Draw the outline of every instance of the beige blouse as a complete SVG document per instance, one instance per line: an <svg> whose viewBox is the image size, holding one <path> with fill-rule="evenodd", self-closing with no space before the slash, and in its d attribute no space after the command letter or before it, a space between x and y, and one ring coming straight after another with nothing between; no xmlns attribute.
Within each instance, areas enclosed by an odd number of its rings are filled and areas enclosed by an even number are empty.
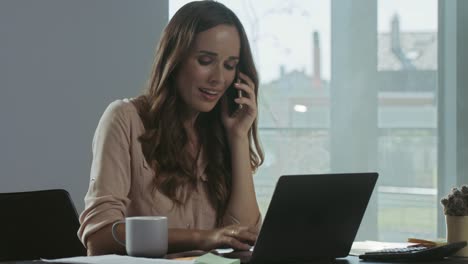
<svg viewBox="0 0 468 264"><path fill-rule="evenodd" d="M138 137L144 132L144 126L133 103L127 99L115 101L108 106L100 120L94 136L92 145L93 159L91 168L90 183L88 191L85 197L85 209L80 216L81 225L78 231L78 235L85 246L87 239L91 234L108 225L129 216L139 216L160 215L167 216L169 228L206 229L215 229L216 214L207 197L206 178L203 166L199 166L199 179L196 190L192 192L184 206L174 206L171 200L155 188L154 183L155 172L148 165L144 157ZM238 219L226 214L223 225L239 223ZM261 223L261 217L257 222L257 228ZM187 187L183 192L190 191Z"/></svg>

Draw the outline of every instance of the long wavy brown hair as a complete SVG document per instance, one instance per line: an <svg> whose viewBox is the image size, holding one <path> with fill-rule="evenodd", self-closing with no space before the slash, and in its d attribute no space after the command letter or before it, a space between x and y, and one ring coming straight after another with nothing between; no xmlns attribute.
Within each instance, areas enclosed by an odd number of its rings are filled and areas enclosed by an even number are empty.
<svg viewBox="0 0 468 264"><path fill-rule="evenodd" d="M155 54L152 71L145 92L134 101L145 127L145 133L139 137L146 160L156 172L156 188L171 199L177 205L182 205L187 197L178 192L180 187L188 185L194 187L197 181L196 162L202 148L204 157L208 162L205 171L207 178L207 190L210 201L216 211L216 222L218 226L222 224L222 219L225 214L231 191L232 179L231 156L226 134L221 119L221 106L219 102L211 112L199 113L194 125L198 137L200 148L196 158L188 150L187 145L189 141L187 133L183 126L183 119L181 114L184 104L175 86L175 75L184 59L188 55L197 34L221 24L235 26L239 34L241 44L238 68L252 79L255 84L255 94L258 94L258 78L247 36L239 19L230 9L220 3L212 1L196 1L185 5L177 11L163 32ZM263 163L264 155L259 142L256 119L248 133L250 145L250 164L253 172ZM170 176L160 176L161 174Z"/></svg>

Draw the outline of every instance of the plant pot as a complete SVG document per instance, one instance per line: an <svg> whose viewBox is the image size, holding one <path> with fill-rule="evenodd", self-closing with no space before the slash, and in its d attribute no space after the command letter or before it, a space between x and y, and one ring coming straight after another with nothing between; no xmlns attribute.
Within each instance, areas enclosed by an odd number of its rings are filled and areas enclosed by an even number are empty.
<svg viewBox="0 0 468 264"><path fill-rule="evenodd" d="M468 216L452 216L446 215L447 238L447 242L449 243L463 241L468 241ZM461 257L468 257L468 245L454 254L454 256Z"/></svg>

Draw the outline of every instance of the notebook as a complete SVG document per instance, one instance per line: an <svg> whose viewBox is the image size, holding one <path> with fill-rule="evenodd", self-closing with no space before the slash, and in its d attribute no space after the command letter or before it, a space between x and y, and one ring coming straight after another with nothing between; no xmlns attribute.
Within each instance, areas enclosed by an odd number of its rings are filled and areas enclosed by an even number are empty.
<svg viewBox="0 0 468 264"><path fill-rule="evenodd" d="M378 177L378 173L345 173L341 174L301 175L285 175L280 177L277 183L262 226L253 251L235 252L224 254L225 257L240 258L242 263L256 264L261 263L280 263L318 261L332 261L338 258L347 257L361 222Z"/></svg>

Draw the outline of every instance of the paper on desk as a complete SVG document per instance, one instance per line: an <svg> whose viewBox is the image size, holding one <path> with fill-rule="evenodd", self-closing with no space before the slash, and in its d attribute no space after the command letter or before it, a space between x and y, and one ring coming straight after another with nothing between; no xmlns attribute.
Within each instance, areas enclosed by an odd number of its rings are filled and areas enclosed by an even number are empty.
<svg viewBox="0 0 468 264"><path fill-rule="evenodd" d="M240 264L240 260L238 259L234 259L226 258L212 254L213 253L208 253L195 259L195 264Z"/></svg>
<svg viewBox="0 0 468 264"><path fill-rule="evenodd" d="M349 255L357 256L363 254L367 252L386 249L391 248L404 248L410 245L414 245L416 243L406 243L388 242L368 241L356 241L355 243L354 241L350 252Z"/></svg>
<svg viewBox="0 0 468 264"><path fill-rule="evenodd" d="M192 260L175 260L161 259L143 258L126 256L116 255L105 255L101 256L79 257L66 258L58 259L42 259L42 261L52 263L89 264L192 264L195 262Z"/></svg>

